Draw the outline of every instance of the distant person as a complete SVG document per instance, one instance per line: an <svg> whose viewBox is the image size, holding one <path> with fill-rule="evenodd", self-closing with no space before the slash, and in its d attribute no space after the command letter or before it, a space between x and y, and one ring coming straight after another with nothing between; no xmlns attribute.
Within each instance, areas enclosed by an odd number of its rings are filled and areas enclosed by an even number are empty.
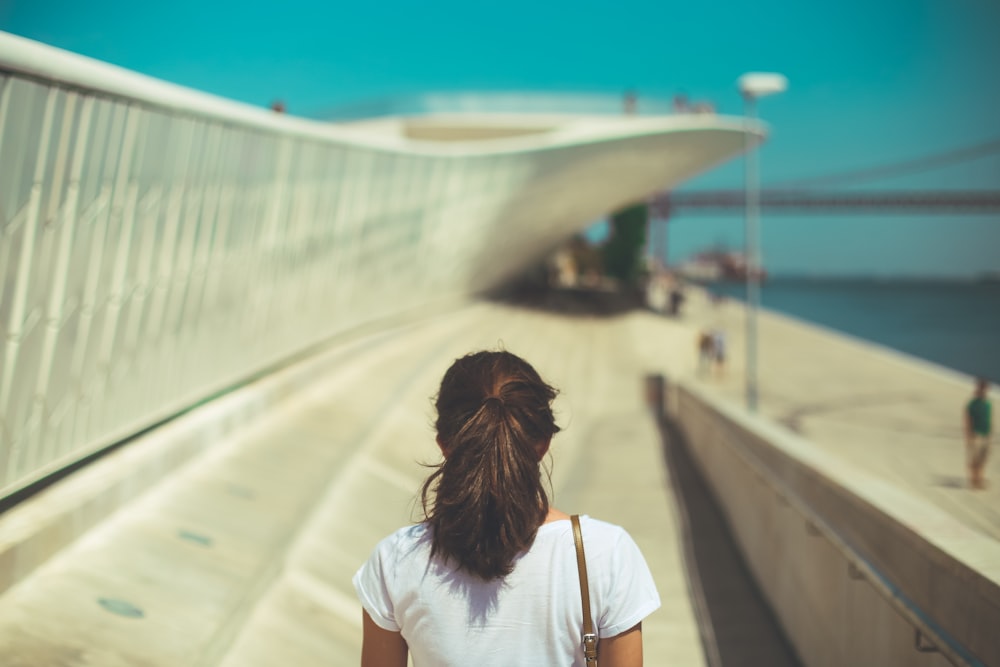
<svg viewBox="0 0 1000 667"><path fill-rule="evenodd" d="M697 372L699 376L703 376L709 372L714 362L714 347L712 334L709 331L701 330L698 336L698 365Z"/></svg>
<svg viewBox="0 0 1000 667"><path fill-rule="evenodd" d="M638 108L638 96L635 90L629 90L625 92L623 99L623 108L625 115L636 115Z"/></svg>
<svg viewBox="0 0 1000 667"><path fill-rule="evenodd" d="M726 334L724 330L720 329L716 329L712 331L712 348L716 374L720 378L724 375L726 359Z"/></svg>
<svg viewBox="0 0 1000 667"><path fill-rule="evenodd" d="M681 307L685 299L685 297L680 285L676 282L670 290L669 297L669 314L675 317L679 316Z"/></svg>
<svg viewBox="0 0 1000 667"><path fill-rule="evenodd" d="M276 100L271 103L271 107L270 107L273 112L281 114L286 112L286 108L285 103L281 100Z"/></svg>
<svg viewBox="0 0 1000 667"><path fill-rule="evenodd" d="M424 522L402 528L381 541L353 579L363 610L362 667L406 667L409 653L415 667L542 665L586 667L582 644L583 611L571 517L549 505L541 463L558 428L550 405L556 393L526 361L508 352L483 352L457 359L444 375L436 401L436 440L444 458L422 486ZM600 667L639 667L643 664L641 622L661 604L649 568L631 536L619 527L583 515L581 522Z"/></svg>
<svg viewBox="0 0 1000 667"><path fill-rule="evenodd" d="M646 289L646 302L650 309L658 313L663 313L668 309L669 291L668 280L661 274L654 274L648 281Z"/></svg>
<svg viewBox="0 0 1000 667"><path fill-rule="evenodd" d="M988 456L992 432L991 403L987 398L989 384L987 380L980 378L976 382L973 398L967 403L964 413L964 425L967 459L969 468L970 482L971 487L975 489L983 489L987 485L983 477L983 472Z"/></svg>

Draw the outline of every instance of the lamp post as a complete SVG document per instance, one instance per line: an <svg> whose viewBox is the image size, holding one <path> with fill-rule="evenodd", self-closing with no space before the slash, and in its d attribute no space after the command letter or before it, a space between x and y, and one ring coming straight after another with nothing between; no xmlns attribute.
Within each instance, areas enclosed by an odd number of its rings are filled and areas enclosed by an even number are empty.
<svg viewBox="0 0 1000 667"><path fill-rule="evenodd" d="M746 404L749 411L756 412L758 403L757 336L757 313L760 301L760 276L761 270L759 216L759 157L751 141L752 126L757 120L756 102L758 98L786 91L788 83L785 76L774 73L746 73L738 79L738 87L744 100L745 130L744 134L745 148L745 256L747 299L746 324Z"/></svg>

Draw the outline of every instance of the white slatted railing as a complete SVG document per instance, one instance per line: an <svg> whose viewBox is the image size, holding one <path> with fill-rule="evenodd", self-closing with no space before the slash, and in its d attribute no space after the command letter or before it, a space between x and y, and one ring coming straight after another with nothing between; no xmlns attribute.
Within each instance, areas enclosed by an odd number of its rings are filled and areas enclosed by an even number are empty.
<svg viewBox="0 0 1000 667"><path fill-rule="evenodd" d="M0 498L31 483L335 333L367 320L464 289L452 279L462 255L448 253L433 261L435 247L460 246L472 231L448 222L484 210L468 204L485 194L491 158L438 157L363 145L337 136L335 129L211 98L0 33Z"/></svg>

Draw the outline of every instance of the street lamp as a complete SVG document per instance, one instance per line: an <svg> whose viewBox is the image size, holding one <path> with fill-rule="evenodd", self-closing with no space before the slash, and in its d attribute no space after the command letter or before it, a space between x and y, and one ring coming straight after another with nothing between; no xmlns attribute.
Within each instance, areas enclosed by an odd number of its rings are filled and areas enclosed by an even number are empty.
<svg viewBox="0 0 1000 667"><path fill-rule="evenodd" d="M746 73L739 78L738 87L744 100L745 130L744 134L745 150L745 261L747 296L746 331L746 402L748 410L756 413L758 400L757 344L757 312L760 301L760 274L761 270L759 218L759 183L758 154L751 142L751 130L757 119L756 102L758 98L783 92L787 89L788 82L784 75L773 73Z"/></svg>

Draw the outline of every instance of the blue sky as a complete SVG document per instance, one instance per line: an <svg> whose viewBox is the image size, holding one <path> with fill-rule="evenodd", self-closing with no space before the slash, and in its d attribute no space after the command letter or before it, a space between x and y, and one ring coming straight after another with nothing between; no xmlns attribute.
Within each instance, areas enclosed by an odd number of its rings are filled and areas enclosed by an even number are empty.
<svg viewBox="0 0 1000 667"><path fill-rule="evenodd" d="M145 3L115 0L0 0L1 29L184 85L262 106L281 97L291 112L314 117L351 102L430 91L515 90L619 93L631 87L643 98L668 98L677 92L714 102L723 113L741 112L734 80L745 71L779 71L791 80L788 93L761 101L761 116L773 125L773 137L761 152L763 183L915 158L1000 137L1000 39L1000 4L994 0L844 0L838 3L810 3L799 0L761 0L757 2L567 1L341 3L327 0ZM764 221L764 255L771 272L971 275L1000 269L1000 215L985 216L827 217L767 216ZM870 184L874 188L1000 188L1000 154L966 164ZM675 258L716 242L742 244L742 218L689 215L671 221L670 255ZM738 161L689 183L692 188L741 187L742 171Z"/></svg>

